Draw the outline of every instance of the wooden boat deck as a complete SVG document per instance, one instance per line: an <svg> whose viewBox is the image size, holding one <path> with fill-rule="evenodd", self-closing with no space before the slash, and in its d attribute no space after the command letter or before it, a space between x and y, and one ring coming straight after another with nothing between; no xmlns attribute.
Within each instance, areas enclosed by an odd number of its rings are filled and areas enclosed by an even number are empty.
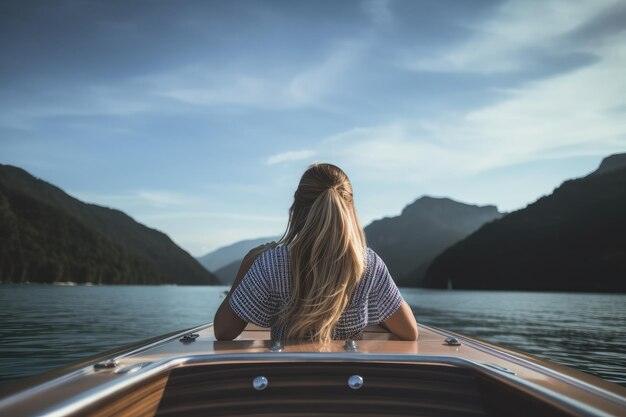
<svg viewBox="0 0 626 417"><path fill-rule="evenodd" d="M281 414L281 407L289 405L289 398L299 398L300 405L309 404L299 415L333 415L308 393L332 388L326 395L326 404L334 410L349 410L357 404L366 404L370 415L385 415L385 410L400 415L400 405L409 416L419 409L423 415L495 415L509 404L535 402L540 405L532 415L603 415L626 416L626 389L593 376L522 353L428 326L420 326L418 342L400 341L381 327L368 327L362 339L351 345L339 340L327 344L301 343L277 346L269 340L269 330L250 325L235 341L216 341L211 324L190 330L198 336L191 342L181 342L182 333L113 355L116 367L96 369L93 362L86 362L70 368L70 373L39 376L21 384L19 392L4 392L10 395L0 400L0 415L50 415L131 416L227 414L236 415L262 415L266 406L273 410L272 414ZM357 372L363 373L370 403L362 396L331 396L339 390L337 384ZM251 375L262 375L269 372L270 387L262 397L251 386ZM438 384L450 393L445 398L428 388ZM247 396L256 400L254 411L241 401ZM447 345L445 339L453 335L462 343L458 346ZM507 415L525 415L529 409L508 410ZM468 402L455 408L451 406L464 397ZM293 391L298 384L309 388ZM430 398L420 397L424 392L431 392ZM201 403L194 403L194 398L202 398ZM385 392L385 397L375 396Z"/></svg>

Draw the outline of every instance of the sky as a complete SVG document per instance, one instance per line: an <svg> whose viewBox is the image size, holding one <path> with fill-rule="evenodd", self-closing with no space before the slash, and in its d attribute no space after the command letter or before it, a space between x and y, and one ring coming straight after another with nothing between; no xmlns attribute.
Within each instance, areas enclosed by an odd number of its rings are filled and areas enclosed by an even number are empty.
<svg viewBox="0 0 626 417"><path fill-rule="evenodd" d="M196 257L237 240L282 234L286 225L288 208L301 175L312 162L331 162L344 169L353 183L356 207L364 226L375 219L399 214L404 207L423 195L451 198L468 204L493 205L506 212L523 208L570 178L581 177L595 169L604 156L626 151L626 3L622 0L587 0L424 1L412 0L315 1L0 1L0 163L18 166L87 202L120 209L142 223L167 233L175 242Z"/></svg>

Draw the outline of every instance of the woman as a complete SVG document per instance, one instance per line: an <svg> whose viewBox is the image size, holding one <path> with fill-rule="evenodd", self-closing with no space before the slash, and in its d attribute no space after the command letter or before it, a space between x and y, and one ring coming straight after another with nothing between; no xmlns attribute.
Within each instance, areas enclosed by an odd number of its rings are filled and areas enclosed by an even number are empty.
<svg viewBox="0 0 626 417"><path fill-rule="evenodd" d="M313 164L303 175L294 196L294 201L290 209L287 230L278 244L273 242L254 249L244 258L232 288L215 315L214 324L215 337L219 340L231 340L238 336L249 322L264 327L271 327L272 339L327 341L334 339L360 339L367 324L382 324L402 340L416 340L418 335L416 321L410 308L401 296L384 263L373 250L366 247L364 232L359 223L353 201L352 187L346 174L336 166L329 164Z"/></svg>

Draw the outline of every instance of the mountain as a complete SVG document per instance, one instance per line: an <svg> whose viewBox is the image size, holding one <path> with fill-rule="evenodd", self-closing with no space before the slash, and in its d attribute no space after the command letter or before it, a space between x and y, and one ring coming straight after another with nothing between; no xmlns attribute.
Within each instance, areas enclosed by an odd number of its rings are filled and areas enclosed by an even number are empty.
<svg viewBox="0 0 626 417"><path fill-rule="evenodd" d="M111 283L140 283L213 284L218 283L216 277L201 266L198 262L163 233L140 224L121 211L82 202L68 195L60 189L42 180L36 178L20 168L0 164L0 239L2 243L0 255L0 280L7 282L40 282L65 281Z"/></svg>
<svg viewBox="0 0 626 417"><path fill-rule="evenodd" d="M368 244L385 262L396 283L400 286L420 286L425 270L432 259L447 247L470 234L485 224L503 216L494 205L483 206L469 205L446 198L439 198L424 196L404 208L399 216L374 221L365 228Z"/></svg>
<svg viewBox="0 0 626 417"><path fill-rule="evenodd" d="M477 206L460 203L447 198L437 198L425 196L406 207L399 216L374 221L365 228L368 245L374 249L385 262L398 286L419 286L424 273L431 260L447 247L478 229L483 224L503 216L495 206ZM198 259L206 268L212 270L224 284L231 284L236 276L242 259L247 251L265 242L278 240L277 236L238 242L210 253Z"/></svg>
<svg viewBox="0 0 626 417"><path fill-rule="evenodd" d="M248 251L262 244L273 241L277 241L281 238L280 237L268 237L239 241L230 245L219 248L218 249L200 257L196 258L207 270L216 271L223 267L236 261L241 261Z"/></svg>
<svg viewBox="0 0 626 417"><path fill-rule="evenodd" d="M227 246L219 248L216 250L200 257L196 258L207 270L213 271L214 275L217 277L221 284L230 285L233 283L242 261L247 252L256 247L268 242L280 240L280 236L273 236L239 241Z"/></svg>
<svg viewBox="0 0 626 417"><path fill-rule="evenodd" d="M164 283L152 265L131 254L119 245L60 210L7 188L0 183L0 282L38 282L51 283L57 281L65 281L120 284L128 283L157 284Z"/></svg>
<svg viewBox="0 0 626 417"><path fill-rule="evenodd" d="M566 181L549 196L545 196L523 209L511 213L499 220L490 223L446 250L434 260L426 273L425 285L432 288L446 288L450 282L453 288L462 289L532 290L553 291L626 291L626 153L606 158L597 170L585 177Z"/></svg>
<svg viewBox="0 0 626 417"><path fill-rule="evenodd" d="M607 157L603 159L598 169L591 173L590 175L596 175L624 168L626 168L626 153L622 153L620 154L614 154Z"/></svg>
<svg viewBox="0 0 626 417"><path fill-rule="evenodd" d="M243 257L236 260L222 267L214 272L214 273L218 278L224 285L232 285L235 279L240 266L243 259Z"/></svg>

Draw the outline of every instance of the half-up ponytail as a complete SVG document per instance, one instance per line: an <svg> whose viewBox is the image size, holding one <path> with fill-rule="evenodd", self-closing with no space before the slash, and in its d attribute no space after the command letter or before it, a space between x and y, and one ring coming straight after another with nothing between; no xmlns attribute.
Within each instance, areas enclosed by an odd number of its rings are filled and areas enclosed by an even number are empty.
<svg viewBox="0 0 626 417"><path fill-rule="evenodd" d="M353 201L352 188L347 176L342 170L332 164L314 164L304 173L294 197L294 202L289 212L289 222L286 233L281 242L288 245L291 264L291 296L279 318L286 327L287 339L325 341L332 339L335 326L357 286L365 267L365 235L359 223Z"/></svg>

